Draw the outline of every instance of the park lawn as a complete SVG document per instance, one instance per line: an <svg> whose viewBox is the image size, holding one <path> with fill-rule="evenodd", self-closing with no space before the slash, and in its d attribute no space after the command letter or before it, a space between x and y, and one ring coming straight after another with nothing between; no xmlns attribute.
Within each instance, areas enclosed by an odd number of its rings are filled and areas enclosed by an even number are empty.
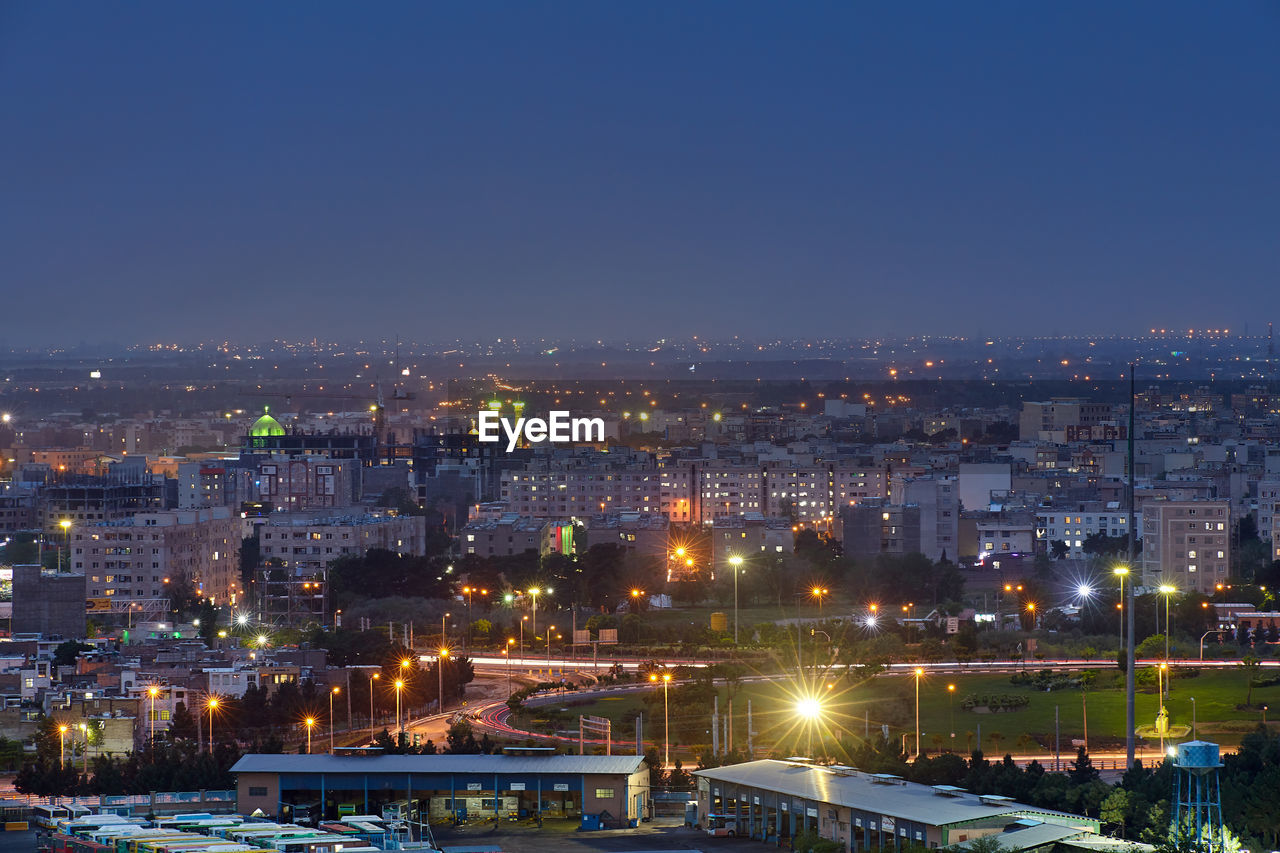
<svg viewBox="0 0 1280 853"><path fill-rule="evenodd" d="M977 745L977 732L981 730L983 750L989 754L1052 752L1056 709L1063 753L1071 752L1071 740L1084 738L1084 711L1080 689L1065 689L1045 692L1028 685L1013 685L1008 674L925 675L920 684L921 747L931 752L941 747L967 752ZM1253 689L1253 710L1236 708L1246 700L1245 674L1237 670L1203 670L1199 676L1175 678L1168 708L1172 724L1191 725L1192 696L1196 699L1197 736L1232 746L1261 720L1261 705L1274 703L1280 716L1280 685ZM908 751L914 751L915 680L908 675L881 676L851 687L836 679L818 689L823 696L823 722L816 736L834 739L846 734L859 739L867 729L876 737L882 722L889 722L891 737L907 736ZM751 700L756 747L787 752L802 748L804 730L795 709L800 690L784 679L768 682L747 682L734 695L734 744L746 743L746 709ZM1125 696L1120 672L1099 670L1098 683L1087 692L1089 743L1094 752L1124 748ZM1027 696L1029 705L1006 713L979 713L960 709L964 695L1002 694ZM572 708L573 713L607 716L618 722L642 707L640 694L627 694ZM1153 724L1159 705L1154 687L1140 688L1135 701L1138 725ZM672 718L673 728L709 730L711 709L707 706L705 727L692 720ZM652 742L661 734L662 719L646 721L646 739ZM728 691L721 687L719 705L722 715L728 706ZM628 723L615 728L616 735L632 731ZM687 744L679 751L693 755ZM957 685L953 694L947 684Z"/></svg>

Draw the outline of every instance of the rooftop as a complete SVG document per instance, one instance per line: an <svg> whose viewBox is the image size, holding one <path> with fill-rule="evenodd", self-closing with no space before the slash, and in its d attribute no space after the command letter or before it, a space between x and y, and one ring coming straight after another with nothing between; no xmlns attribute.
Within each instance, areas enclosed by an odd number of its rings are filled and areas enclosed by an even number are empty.
<svg viewBox="0 0 1280 853"><path fill-rule="evenodd" d="M774 760L760 760L740 764L698 771L693 774L710 780L753 787L829 804L850 807L935 826L939 826L1008 815L1043 815L1074 822L1082 828L1096 829L1096 821L1073 814L1043 809L1001 798L982 796L956 790L939 790L932 786L909 782L880 774L869 774L849 768L828 767Z"/></svg>
<svg viewBox="0 0 1280 853"><path fill-rule="evenodd" d="M232 768L232 772L277 773L438 773L579 774L583 773L629 775L644 765L642 756L554 755L410 755L340 756L320 754L246 754Z"/></svg>

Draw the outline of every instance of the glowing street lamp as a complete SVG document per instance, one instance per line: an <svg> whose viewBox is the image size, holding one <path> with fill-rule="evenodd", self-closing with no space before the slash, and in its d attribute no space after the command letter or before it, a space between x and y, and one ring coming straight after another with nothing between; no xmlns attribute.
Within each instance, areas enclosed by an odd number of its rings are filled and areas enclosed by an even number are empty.
<svg viewBox="0 0 1280 853"><path fill-rule="evenodd" d="M437 661L438 681L439 712L443 714L445 706L445 696L443 690L443 672L445 661L449 656L449 649L442 647L439 651L439 656Z"/></svg>
<svg viewBox="0 0 1280 853"><path fill-rule="evenodd" d="M335 686L331 688L329 695L329 725L330 747L330 753L332 754L334 750L334 730L335 726L333 704L334 696L340 692L340 687Z"/></svg>
<svg viewBox="0 0 1280 853"><path fill-rule="evenodd" d="M64 534L64 541L63 546L67 548L68 552L68 562L70 565L69 537L69 533L72 523L70 519L63 518L58 522ZM62 548L58 549L58 571L61 571Z"/></svg>
<svg viewBox="0 0 1280 853"><path fill-rule="evenodd" d="M915 716L915 739L916 741L915 754L918 760L921 749L920 743L921 739L920 724L920 681L926 671L921 667L917 667L914 671L915 681L915 697L916 701Z"/></svg>
<svg viewBox="0 0 1280 853"><path fill-rule="evenodd" d="M399 734L402 738L404 734L404 727L401 712L401 695L406 683L403 679L395 679L394 686L396 693L396 717Z"/></svg>
<svg viewBox="0 0 1280 853"><path fill-rule="evenodd" d="M663 672L660 678L657 674L650 674L650 681L657 683L660 679L663 685L664 697L664 767L669 766L670 762L669 747L669 718L668 689L672 676L670 672Z"/></svg>
<svg viewBox="0 0 1280 853"><path fill-rule="evenodd" d="M218 697L214 696L209 698L206 703L206 707L208 715L209 737L209 742L210 754L212 755L214 746L213 735L213 722L214 714L220 705L220 701Z"/></svg>
<svg viewBox="0 0 1280 853"><path fill-rule="evenodd" d="M151 743L151 747L154 748L154 731L156 718L155 705L155 701L160 692L160 688L155 685L151 685L147 690L150 702L149 738Z"/></svg>
<svg viewBox="0 0 1280 853"><path fill-rule="evenodd" d="M370 741L372 742L375 736L374 730L375 726L374 709L374 681L380 679L380 673L373 673L370 677L369 688L370 710Z"/></svg>
<svg viewBox="0 0 1280 853"><path fill-rule="evenodd" d="M829 589L818 586L813 586L810 591L811 596L818 600L819 616L821 618L823 598L829 594Z"/></svg>
<svg viewBox="0 0 1280 853"><path fill-rule="evenodd" d="M739 641L739 615L738 592L738 577L743 561L742 556L735 554L728 559L733 569L734 583L734 640L735 646Z"/></svg>
<svg viewBox="0 0 1280 853"><path fill-rule="evenodd" d="M68 726L64 724L59 726L60 742L60 767L65 766L65 736L68 730Z"/></svg>
<svg viewBox="0 0 1280 853"><path fill-rule="evenodd" d="M1169 609L1171 596L1177 592L1176 588L1168 584L1163 584L1158 587L1158 592L1164 596L1165 610L1165 624L1164 628L1165 642L1165 661L1169 661L1169 644L1170 626Z"/></svg>
<svg viewBox="0 0 1280 853"><path fill-rule="evenodd" d="M312 731L316 723L315 718L309 716L303 721L307 731L307 754L311 754L312 749L311 745L312 735Z"/></svg>
<svg viewBox="0 0 1280 853"><path fill-rule="evenodd" d="M950 733L950 738L955 739L954 712L954 697L957 686L953 683L949 683L947 687L949 699Z"/></svg>
<svg viewBox="0 0 1280 853"><path fill-rule="evenodd" d="M1113 572L1117 577L1119 581L1119 591L1120 601L1117 607L1120 612L1120 646L1123 651L1124 645L1124 588L1125 580L1130 573L1130 567L1122 565L1113 568Z"/></svg>
<svg viewBox="0 0 1280 853"><path fill-rule="evenodd" d="M810 758L812 755L812 734L813 728L821 718L823 709L821 699L818 695L806 695L797 702L795 708L797 714L806 721L805 725L806 731L806 753Z"/></svg>

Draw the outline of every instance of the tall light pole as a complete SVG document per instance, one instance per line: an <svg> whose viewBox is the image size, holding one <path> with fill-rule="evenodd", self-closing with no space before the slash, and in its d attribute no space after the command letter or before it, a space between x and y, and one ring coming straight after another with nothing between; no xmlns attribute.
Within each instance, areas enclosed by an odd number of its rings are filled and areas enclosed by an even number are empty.
<svg viewBox="0 0 1280 853"><path fill-rule="evenodd" d="M918 667L914 670L915 680L915 697L916 701L915 716L915 754L917 759L919 758L921 749L920 714L920 682L921 678L924 674L924 668Z"/></svg>
<svg viewBox="0 0 1280 853"><path fill-rule="evenodd" d="M520 627L519 645L518 647L519 651L520 665L524 667L523 648L523 644L524 624L529 618L527 615L521 616Z"/></svg>
<svg viewBox="0 0 1280 853"><path fill-rule="evenodd" d="M532 601L531 613L532 615L531 628L533 636L536 638L536 619L538 595L543 591L535 586L528 589L528 593L531 597Z"/></svg>
<svg viewBox="0 0 1280 853"><path fill-rule="evenodd" d="M68 519L64 518L59 521L59 525L64 533L64 544L68 551L68 563L70 566L69 536L69 532L72 522ZM60 547L58 554L58 571L61 572L61 558L62 552Z"/></svg>
<svg viewBox="0 0 1280 853"><path fill-rule="evenodd" d="M59 726L60 742L60 770L65 766L65 736L68 730L68 726L64 724Z"/></svg>
<svg viewBox="0 0 1280 853"><path fill-rule="evenodd" d="M154 749L154 733L156 717L155 706L155 701L160 691L158 686L153 685L148 688L147 692L150 700L150 709L149 732L150 748Z"/></svg>
<svg viewBox="0 0 1280 853"><path fill-rule="evenodd" d="M672 677L671 672L664 672L660 677L656 674L650 674L650 682L657 682L661 680L663 685L664 699L664 769L670 765L669 746L669 720L668 687Z"/></svg>
<svg viewBox="0 0 1280 853"><path fill-rule="evenodd" d="M508 698L512 696L511 679L511 670L510 649L516 642L515 638L508 638L505 646L503 652L506 657L507 683L508 689Z"/></svg>
<svg viewBox="0 0 1280 853"><path fill-rule="evenodd" d="M214 747L213 734L213 717L220 704L220 700L215 696L208 699L207 704L209 735L209 743L210 753L212 756Z"/></svg>
<svg viewBox="0 0 1280 853"><path fill-rule="evenodd" d="M396 693L396 716L398 732L402 739L404 732L403 722L401 716L401 694L405 684L404 679L396 679L394 686Z"/></svg>
<svg viewBox="0 0 1280 853"><path fill-rule="evenodd" d="M304 721L307 733L307 754L311 754L312 750L312 730L316 723L315 717L307 717Z"/></svg>
<svg viewBox="0 0 1280 853"><path fill-rule="evenodd" d="M441 647L447 647L447 627L446 623L447 619L451 617L450 613L447 612L442 615L442 632Z"/></svg>
<svg viewBox="0 0 1280 853"><path fill-rule="evenodd" d="M370 741L372 742L375 736L374 697L375 687L374 682L380 678L380 673L374 673L370 675L369 688L370 710Z"/></svg>
<svg viewBox="0 0 1280 853"><path fill-rule="evenodd" d="M739 641L739 608L738 585L738 578L740 569L743 563L743 558L739 555L735 554L728 559L733 569L734 583L734 640L735 646Z"/></svg>
<svg viewBox="0 0 1280 853"><path fill-rule="evenodd" d="M821 620L823 598L829 594L829 589L815 585L810 591L811 595L818 600L819 617Z"/></svg>
<svg viewBox="0 0 1280 853"><path fill-rule="evenodd" d="M443 669L446 661L449 656L449 650L443 646L439 651L439 655L437 660L438 684L439 712L443 714L445 707L445 696L443 690Z"/></svg>
<svg viewBox="0 0 1280 853"><path fill-rule="evenodd" d="M1123 651L1124 645L1124 633L1125 617L1124 598L1125 580L1130 572L1129 566L1117 566L1113 570L1119 581L1119 592L1120 602L1118 606L1119 610L1120 628L1120 647Z"/></svg>
<svg viewBox="0 0 1280 853"><path fill-rule="evenodd" d="M88 762L89 744L88 723L82 722L78 725L81 730L84 740L83 766L86 777L88 773ZM1265 710L1264 712L1264 723L1265 721Z"/></svg>
<svg viewBox="0 0 1280 853"><path fill-rule="evenodd" d="M1169 640L1170 628L1169 607L1171 595L1177 592L1176 588L1168 584L1163 584L1159 586L1158 590L1165 600L1165 661L1169 661Z"/></svg>
<svg viewBox="0 0 1280 853"><path fill-rule="evenodd" d="M334 685L329 692L329 723L330 753L332 754L334 750L334 730L335 726L333 706L334 696L340 692L340 687Z"/></svg>
<svg viewBox="0 0 1280 853"><path fill-rule="evenodd" d="M949 700L950 734L951 739L955 739L954 714L954 697L956 686L953 682L947 685Z"/></svg>

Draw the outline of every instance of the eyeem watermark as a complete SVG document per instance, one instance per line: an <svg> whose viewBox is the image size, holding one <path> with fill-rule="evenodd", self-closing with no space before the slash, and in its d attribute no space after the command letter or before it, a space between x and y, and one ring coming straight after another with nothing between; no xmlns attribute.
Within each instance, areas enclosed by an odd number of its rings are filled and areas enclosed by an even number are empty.
<svg viewBox="0 0 1280 853"><path fill-rule="evenodd" d="M602 418L571 417L569 411L550 411L547 419L518 417L514 423L493 410L481 410L478 415L478 440L483 443L498 443L504 433L507 439L507 452L513 452L522 437L530 444L541 443L604 442L605 426Z"/></svg>

